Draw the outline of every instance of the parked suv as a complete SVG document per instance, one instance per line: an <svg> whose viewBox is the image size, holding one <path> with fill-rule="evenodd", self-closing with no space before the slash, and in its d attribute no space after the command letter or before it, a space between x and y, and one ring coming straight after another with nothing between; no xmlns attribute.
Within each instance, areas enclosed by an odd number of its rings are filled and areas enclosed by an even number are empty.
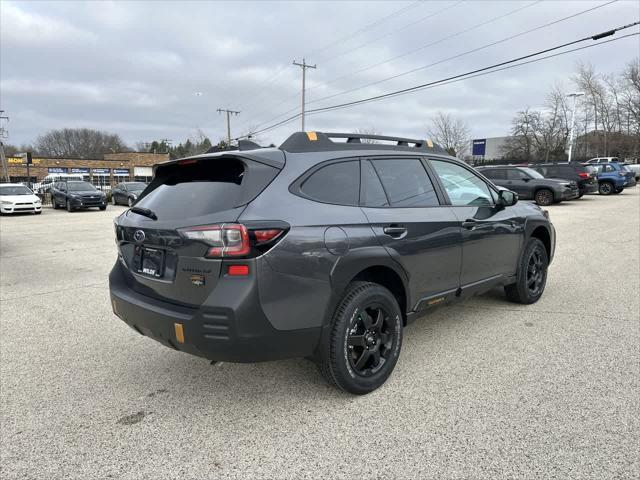
<svg viewBox="0 0 640 480"><path fill-rule="evenodd" d="M533 200L539 205L546 206L566 200L570 200L579 197L579 189L576 181L550 178L546 178L536 171L528 167L512 166L494 166L489 167L480 167L477 169L498 185L509 189L517 193L521 199Z"/></svg>
<svg viewBox="0 0 640 480"><path fill-rule="evenodd" d="M93 207L97 207L101 210L106 210L106 194L98 190L91 183L83 181L63 181L54 183L50 190L53 209L61 208L65 208L70 212L77 209L84 209Z"/></svg>
<svg viewBox="0 0 640 480"><path fill-rule="evenodd" d="M262 148L241 140L238 150L201 155L156 165L154 179L132 207L115 219L118 256L109 278L113 313L136 330L174 349L218 361L252 362L295 357L311 357L329 382L348 392L362 395L382 385L394 369L400 354L404 326L438 305L503 286L508 300L526 304L536 302L544 292L548 267L555 250L555 231L545 211L534 205L518 202L516 194L497 186L429 141L369 135L297 132L277 148ZM389 143L361 143L362 139Z"/></svg>
<svg viewBox="0 0 640 480"><path fill-rule="evenodd" d="M143 182L124 182L116 185L111 192L113 205L122 204L128 205L130 207L134 204L138 197L146 187L148 185Z"/></svg>
<svg viewBox="0 0 640 480"><path fill-rule="evenodd" d="M635 186L636 183L634 173L623 164L616 162L610 162L612 163L592 164L598 175L599 189L599 193L602 195L618 194L623 191L625 187Z"/></svg>
<svg viewBox="0 0 640 480"><path fill-rule="evenodd" d="M533 164L528 166L547 178L563 179L576 182L579 190L579 198L585 194L590 193L597 193L598 189L597 174L591 165L584 165L573 162L566 162L562 163L553 163Z"/></svg>

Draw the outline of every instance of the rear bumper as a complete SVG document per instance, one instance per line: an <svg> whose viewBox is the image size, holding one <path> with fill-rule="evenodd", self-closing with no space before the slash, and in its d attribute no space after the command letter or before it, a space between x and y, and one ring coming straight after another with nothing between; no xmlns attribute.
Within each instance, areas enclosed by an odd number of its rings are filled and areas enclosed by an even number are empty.
<svg viewBox="0 0 640 480"><path fill-rule="evenodd" d="M157 300L137 292L128 287L122 267L117 261L109 277L112 308L118 317L138 332L174 349L206 358L210 360L243 363L312 356L320 339L321 327L315 328L283 331L274 329L261 308L255 280L237 289L237 295L229 295L228 291L221 294L214 291L204 304L197 308L184 307ZM178 333L181 328L183 339ZM176 324L180 325L177 332Z"/></svg>
<svg viewBox="0 0 640 480"><path fill-rule="evenodd" d="M625 184L625 188L630 187L635 187L637 184L637 180L636 182L635 176L634 178L628 179L626 183Z"/></svg>
<svg viewBox="0 0 640 480"><path fill-rule="evenodd" d="M598 186L597 182L595 182L591 184L585 184L580 186L579 189L581 195L594 193L598 193Z"/></svg>
<svg viewBox="0 0 640 480"><path fill-rule="evenodd" d="M561 195L561 200L571 200L579 197L580 195L578 188L573 189L569 190L564 190Z"/></svg>

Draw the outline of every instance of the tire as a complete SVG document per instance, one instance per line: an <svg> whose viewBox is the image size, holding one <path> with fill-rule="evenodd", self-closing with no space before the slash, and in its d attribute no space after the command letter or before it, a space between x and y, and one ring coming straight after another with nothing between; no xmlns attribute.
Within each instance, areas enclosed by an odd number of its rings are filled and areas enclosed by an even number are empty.
<svg viewBox="0 0 640 480"><path fill-rule="evenodd" d="M69 200L67 198L66 203L66 210L69 212L73 212L74 209L73 208L71 205Z"/></svg>
<svg viewBox="0 0 640 480"><path fill-rule="evenodd" d="M615 194L619 194L625 189L623 188L619 188L617 189L616 189L611 193Z"/></svg>
<svg viewBox="0 0 640 480"><path fill-rule="evenodd" d="M54 209L58 209L59 207L55 199L55 198L52 197L52 208Z"/></svg>
<svg viewBox="0 0 640 480"><path fill-rule="evenodd" d="M581 199L585 194L584 193L580 193L578 197L578 199Z"/></svg>
<svg viewBox="0 0 640 480"><path fill-rule="evenodd" d="M550 190L545 188L540 190L536 191L534 197L535 203L541 206L548 206L554 204L554 193Z"/></svg>
<svg viewBox="0 0 640 480"><path fill-rule="evenodd" d="M613 184L612 183L607 181L604 181L599 184L599 194L602 195L610 195L614 190Z"/></svg>
<svg viewBox="0 0 640 480"><path fill-rule="evenodd" d="M117 205L116 199L114 194L113 196L112 194L112 200L111 198L112 204L113 205L115 205L113 206Z"/></svg>
<svg viewBox="0 0 640 480"><path fill-rule="evenodd" d="M378 284L366 282L354 282L349 285L333 316L328 336L323 347L323 353L318 363L319 370L329 383L346 392L360 395L369 393L382 385L392 373L399 357L402 341L403 328L401 311L397 301L390 291Z"/></svg>
<svg viewBox="0 0 640 480"><path fill-rule="evenodd" d="M107 206L105 205L106 206L101 206L100 205L99 210L104 211L106 210Z"/></svg>
<svg viewBox="0 0 640 480"><path fill-rule="evenodd" d="M39 215L43 212L41 211L37 211L39 212L33 212L37 215Z"/></svg>
<svg viewBox="0 0 640 480"><path fill-rule="evenodd" d="M128 200L128 205L130 209L133 205L134 201L133 199L129 197Z"/></svg>
<svg viewBox="0 0 640 480"><path fill-rule="evenodd" d="M537 238L530 238L527 244L522 256L519 261L517 271L517 279L515 283L505 286L504 289L508 300L512 302L524 304L531 304L537 302L542 295L544 291L546 284L548 269L548 257L546 249L543 243Z"/></svg>

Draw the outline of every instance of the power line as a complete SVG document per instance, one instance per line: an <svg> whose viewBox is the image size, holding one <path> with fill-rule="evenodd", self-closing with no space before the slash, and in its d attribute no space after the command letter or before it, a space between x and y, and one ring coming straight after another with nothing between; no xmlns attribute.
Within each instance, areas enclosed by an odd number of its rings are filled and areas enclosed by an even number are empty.
<svg viewBox="0 0 640 480"><path fill-rule="evenodd" d="M350 38L354 38L370 28L371 28L382 23L393 16L401 14L410 9L415 7L424 2L424 0L417 0L406 6L392 12L362 27L354 32L348 34L321 47L319 47L311 51L310 54L313 55L328 49L334 45L339 44ZM263 93L256 98L260 98L265 95L264 88L265 87L271 84L285 72L288 70L288 66L284 65L268 80L262 83L263 89L262 87Z"/></svg>
<svg viewBox="0 0 640 480"><path fill-rule="evenodd" d="M623 26L595 35L586 37L552 47L492 65L442 79L387 93L350 102L312 109L306 113L313 114L348 107L380 100L406 94L412 92L459 81L507 69L507 66L515 67L570 53L574 51L581 50L639 35L640 33L635 33L587 46L570 50L524 62L521 60L526 60L543 54L557 50L589 40L598 40L607 36L613 35L617 32L640 24L640 20L633 23ZM257 134L262 133L290 122L298 118L301 114L297 114L267 127L252 132L252 134ZM516 65L509 65L517 62L522 62Z"/></svg>
<svg viewBox="0 0 640 480"><path fill-rule="evenodd" d="M432 63L411 69L407 71L341 92L312 100L309 103L311 104L337 97L398 78L438 65L447 61L463 57L470 54L514 39L541 29L545 28L590 12L616 2L619 0L611 0L608 2L547 23L504 38L475 48L450 57L445 58ZM371 66L357 72L358 73L368 70L405 56L408 54L402 54ZM418 50L413 50L412 53Z"/></svg>
<svg viewBox="0 0 640 480"><path fill-rule="evenodd" d="M540 29L545 28L581 15L585 14L613 3L619 0L612 0L608 2L547 23L502 39L426 65L419 67L357 87L341 92L312 100L307 104L313 104L349 93L356 91L416 72L416 71L423 70L450 60L459 58L478 51L513 39ZM346 78L354 74L361 73L384 64L441 42L506 17L531 6L539 2L535 2L508 12L462 30L453 34L417 48L369 66L365 68L340 77L325 83L325 85L333 83L338 80ZM260 123L257 127L267 124L284 116L296 110L292 108L264 122Z"/></svg>
<svg viewBox="0 0 640 480"><path fill-rule="evenodd" d="M324 46L311 51L309 54L314 55L320 52L328 49L334 45L341 44L347 40L356 37L365 31L382 23L392 17L400 14L423 3L423 0L418 0L397 10L371 23L366 25L355 31L333 41Z"/></svg>

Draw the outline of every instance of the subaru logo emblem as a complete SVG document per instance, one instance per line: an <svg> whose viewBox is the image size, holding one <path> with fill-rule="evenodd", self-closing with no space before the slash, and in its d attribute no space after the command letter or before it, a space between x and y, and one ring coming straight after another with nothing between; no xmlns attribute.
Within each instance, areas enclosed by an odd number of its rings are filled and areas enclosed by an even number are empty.
<svg viewBox="0 0 640 480"><path fill-rule="evenodd" d="M140 230L136 230L133 235L134 240L138 243L142 243L144 241L146 237L144 231Z"/></svg>

